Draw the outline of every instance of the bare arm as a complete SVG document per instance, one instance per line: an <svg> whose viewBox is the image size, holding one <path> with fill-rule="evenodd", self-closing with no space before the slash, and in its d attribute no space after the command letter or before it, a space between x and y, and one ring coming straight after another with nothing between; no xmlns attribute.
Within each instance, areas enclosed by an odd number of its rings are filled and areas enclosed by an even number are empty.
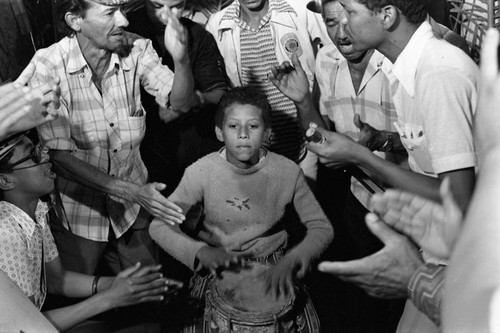
<svg viewBox="0 0 500 333"><path fill-rule="evenodd" d="M331 167L341 165L352 164L360 166L389 186L411 192L435 201L440 201L439 188L441 179L447 176L450 177L451 190L459 206L464 210L467 206L473 188L475 176L473 168L452 171L440 174L438 178L430 177L404 169L375 155L367 148L360 145L343 135L318 129L327 138L327 142L321 145L313 143L308 144L308 148L320 156L320 161Z"/></svg>
<svg viewBox="0 0 500 333"><path fill-rule="evenodd" d="M187 112L198 103L199 105L199 100L194 91L194 80L192 72L190 60L187 52L188 36L186 30L177 17L177 9L170 10L167 6L163 7L162 19L166 26L165 30L164 41L165 47L171 55L175 65L174 79L170 97L170 102L172 109L178 112Z"/></svg>
<svg viewBox="0 0 500 333"><path fill-rule="evenodd" d="M116 307L136 304L149 301L160 301L164 298L163 294L171 288L175 289L182 286L180 282L173 280L166 280L158 271L162 266L147 266L142 268L138 264L121 272L115 277L102 277L99 281L95 295L81 302L74 305L48 311L43 314L60 330L65 330L95 315ZM49 289L58 291L68 297L87 297L92 295L92 283L95 277L72 272L64 271L58 259L46 264L49 285Z"/></svg>
<svg viewBox="0 0 500 333"><path fill-rule="evenodd" d="M142 185L136 184L115 178L93 166L74 157L69 151L55 150L50 150L51 158L54 162L56 168L56 172L69 179L98 191L121 198L125 200L139 204L143 207L151 214L171 224L177 223L181 223L184 219L181 208L168 200L160 192L167 186L159 183L149 183Z"/></svg>

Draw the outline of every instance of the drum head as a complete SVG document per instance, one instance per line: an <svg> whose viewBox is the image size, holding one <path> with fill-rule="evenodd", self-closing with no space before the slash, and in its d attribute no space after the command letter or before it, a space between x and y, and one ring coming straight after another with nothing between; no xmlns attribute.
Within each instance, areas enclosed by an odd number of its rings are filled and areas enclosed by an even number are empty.
<svg viewBox="0 0 500 333"><path fill-rule="evenodd" d="M267 292L265 283L266 273L272 266L259 263L249 263L248 267L239 272L225 271L222 274L222 278L215 281L215 291L223 303L237 310L246 312L272 313L277 314L284 311L285 309L289 310L293 301L290 295L280 295L277 299L273 296L271 291Z"/></svg>

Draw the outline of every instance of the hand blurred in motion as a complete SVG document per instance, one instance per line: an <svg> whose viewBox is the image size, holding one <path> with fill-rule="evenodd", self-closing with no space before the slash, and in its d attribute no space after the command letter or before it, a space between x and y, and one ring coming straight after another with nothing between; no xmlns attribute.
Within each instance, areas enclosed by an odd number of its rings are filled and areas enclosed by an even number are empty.
<svg viewBox="0 0 500 333"><path fill-rule="evenodd" d="M379 298L388 299L406 298L408 284L413 274L423 263L420 253L416 246L406 237L393 230L375 215L370 213L366 217L366 223L371 232L376 236L384 243L384 247L376 253L361 259L343 262L322 262L317 266L320 271L334 275L344 281L352 283L358 286L371 296Z"/></svg>
<svg viewBox="0 0 500 333"><path fill-rule="evenodd" d="M462 228L462 214L460 209L455 202L451 192L449 178L445 178L442 183L440 189L440 193L442 200L441 204L423 198L414 194L397 190L388 190L382 194L376 194L371 201L371 207L382 219L386 223L398 231L408 236L425 251L441 259L448 259L452 252L453 248Z"/></svg>
<svg viewBox="0 0 500 333"><path fill-rule="evenodd" d="M0 86L0 140L4 139L12 135L35 127L57 118L57 110L60 104L60 88L58 79L37 87L29 87L25 86L28 81L33 75L35 71L35 65L31 62L19 77L14 83L10 83Z"/></svg>

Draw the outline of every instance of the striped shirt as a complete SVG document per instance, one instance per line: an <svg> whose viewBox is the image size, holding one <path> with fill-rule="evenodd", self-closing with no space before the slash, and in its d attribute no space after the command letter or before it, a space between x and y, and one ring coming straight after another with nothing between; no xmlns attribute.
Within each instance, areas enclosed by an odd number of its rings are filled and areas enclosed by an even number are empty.
<svg viewBox="0 0 500 333"><path fill-rule="evenodd" d="M145 120L146 114L141 105L140 92L141 85L151 94L155 96L159 105L166 105L173 81L173 74L160 60L150 41L145 39L137 39L128 55L122 57L115 53L112 54L109 67L102 80L102 95L92 80L92 72L84 58L76 38L66 38L48 48L38 51L33 58L37 70L31 83L37 85L58 76L61 80L61 105L58 119L39 127L40 135L50 149L70 151L77 158L97 168L104 173L128 182L139 184L145 184L148 176L146 168L140 157L139 147L145 133ZM107 241L111 224L116 237L120 237L134 222L141 206L105 194L59 176L58 184L70 231L82 237L96 241Z"/></svg>
<svg viewBox="0 0 500 333"><path fill-rule="evenodd" d="M36 221L29 217L28 214L16 206L6 201L0 201L0 270L4 272L22 291L28 297L33 297L34 304L40 309L45 299L47 289L45 275L44 264L52 261L57 258L59 254L49 227L46 221L46 215L48 211L47 204L39 201L36 208L35 215Z"/></svg>
<svg viewBox="0 0 500 333"><path fill-rule="evenodd" d="M305 152L304 139L297 118L297 112L294 102L281 93L266 76L271 72L271 66L279 64L276 55L276 48L271 30L270 20L272 11L291 12L295 14L295 10L284 0L269 0L269 12L261 19L258 29L253 28L240 18L240 3L235 0L222 19L233 19L241 29L240 37L242 84L256 87L265 94L272 109L272 135L270 141L266 145L271 151L285 156L294 161L298 161L300 156Z"/></svg>
<svg viewBox="0 0 500 333"><path fill-rule="evenodd" d="M355 114L359 114L362 121L379 130L397 131L392 123L398 119L390 90L389 82L381 68L382 64L388 61L383 55L376 51L372 55L366 69L360 86L357 93L354 89L347 61L341 54L334 45L329 45L322 48L317 56L315 73L321 93L320 104L320 112L334 122L336 131L346 135L355 140L359 140L359 130L355 125L353 119ZM352 179L351 191L358 200L367 208L371 195L358 181ZM399 162L394 154L374 152L378 156L395 162Z"/></svg>

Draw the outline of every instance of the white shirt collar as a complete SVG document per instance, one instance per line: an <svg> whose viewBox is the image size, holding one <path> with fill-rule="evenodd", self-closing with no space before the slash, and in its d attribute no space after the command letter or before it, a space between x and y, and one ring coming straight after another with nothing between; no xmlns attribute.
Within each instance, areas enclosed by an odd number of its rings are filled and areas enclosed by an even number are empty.
<svg viewBox="0 0 500 333"><path fill-rule="evenodd" d="M392 69L393 74L402 85L409 95L414 96L414 85L417 68L427 43L430 40L434 37L431 25L426 21L424 21L411 37L408 43L396 60Z"/></svg>

